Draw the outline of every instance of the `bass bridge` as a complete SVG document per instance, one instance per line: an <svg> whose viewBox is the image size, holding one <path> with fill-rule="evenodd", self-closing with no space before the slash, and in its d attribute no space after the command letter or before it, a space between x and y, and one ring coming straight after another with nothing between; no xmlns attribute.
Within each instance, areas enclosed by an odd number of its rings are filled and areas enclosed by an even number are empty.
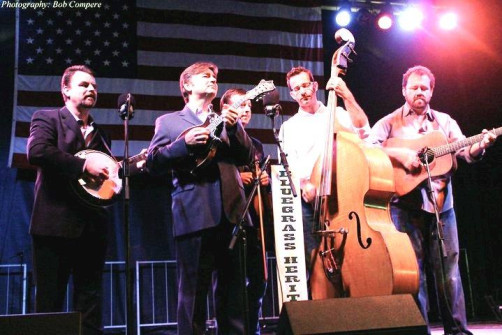
<svg viewBox="0 0 502 335"><path fill-rule="evenodd" d="M347 238L348 230L341 228L338 231L326 230L318 232L322 237L321 244L319 250L319 255L321 258L325 275L328 279L333 282L338 281L341 269L344 248ZM336 235L340 233L342 240L340 243L338 249L336 246Z"/></svg>

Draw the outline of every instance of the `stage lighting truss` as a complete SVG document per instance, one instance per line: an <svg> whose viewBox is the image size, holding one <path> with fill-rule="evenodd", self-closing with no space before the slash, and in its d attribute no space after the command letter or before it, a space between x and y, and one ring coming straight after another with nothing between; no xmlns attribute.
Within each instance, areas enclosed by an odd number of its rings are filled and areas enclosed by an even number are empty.
<svg viewBox="0 0 502 335"><path fill-rule="evenodd" d="M362 0L324 0L323 9L332 10L335 14L335 22L338 27L347 27L354 24L362 26L369 26L373 25L382 31L393 29L397 26L404 31L412 32L418 29L424 29L428 30L436 28L443 30L453 30L458 27L458 14L448 8L432 6L425 1L416 0L412 1L398 0L384 1Z"/></svg>

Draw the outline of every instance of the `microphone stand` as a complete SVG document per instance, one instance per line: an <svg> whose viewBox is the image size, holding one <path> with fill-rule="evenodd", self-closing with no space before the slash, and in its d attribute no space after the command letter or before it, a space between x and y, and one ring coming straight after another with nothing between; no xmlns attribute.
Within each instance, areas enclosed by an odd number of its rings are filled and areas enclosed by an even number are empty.
<svg viewBox="0 0 502 335"><path fill-rule="evenodd" d="M233 250L238 239L240 238L242 243L239 246L239 255L242 283L242 290L243 288L242 296L244 297L243 301L245 326L244 327L244 335L250 334L249 313L249 307L247 289L247 272L246 268L247 262L246 255L247 245L246 232L243 228L244 223L249 210L250 205L259 186L261 175L267 168L270 158L268 155L261 168L260 174L256 175L253 180L253 186L246 200L246 204L238 223L233 230L232 234L232 238L229 245L229 250Z"/></svg>
<svg viewBox="0 0 502 335"><path fill-rule="evenodd" d="M125 282L126 288L126 335L132 335L135 333L134 324L133 303L132 296L133 291L132 272L130 268L130 248L131 245L130 240L130 226L129 221L130 193L129 180L130 174L129 161L129 136L128 132L129 120L133 118L133 113L131 103L131 96L128 92L125 111L119 111L119 115L124 121L124 154L122 168L124 184L124 204L123 208L125 240L125 270L126 278Z"/></svg>
<svg viewBox="0 0 502 335"><path fill-rule="evenodd" d="M434 234L435 234L439 244L440 255L441 257L441 263L443 260L447 255L446 250L444 245L443 226L442 221L441 223L439 209L437 204L436 197L433 190L431 171L430 173L429 158L430 158L427 152L427 148L425 148L423 152L418 155L422 163L425 167L427 174L428 188L428 192L431 200L433 204L436 221L436 225Z"/></svg>
<svg viewBox="0 0 502 335"><path fill-rule="evenodd" d="M429 148L425 147L419 154L419 158L426 170L427 174L428 193L433 204L436 224L432 233L438 244L439 258L441 272L441 276L439 286L437 276L435 276L436 288L440 287L442 292L445 306L453 323L458 330L460 326L453 316L451 304L446 293L447 288L445 286L447 282L445 267L445 260L447 257L447 253L444 240L443 224L440 219L439 207L438 207L432 184L432 177L429 164L434 157L429 151ZM440 292L436 293L440 295Z"/></svg>
<svg viewBox="0 0 502 335"><path fill-rule="evenodd" d="M297 197L296 189L291 177L291 172L289 169L289 164L287 160L287 156L284 152L281 146L280 141L277 130L275 128L275 117L283 108L278 104L271 106L265 106L265 112L267 116L271 118L271 125L274 137L275 142L279 150L280 162L286 172L293 197Z"/></svg>

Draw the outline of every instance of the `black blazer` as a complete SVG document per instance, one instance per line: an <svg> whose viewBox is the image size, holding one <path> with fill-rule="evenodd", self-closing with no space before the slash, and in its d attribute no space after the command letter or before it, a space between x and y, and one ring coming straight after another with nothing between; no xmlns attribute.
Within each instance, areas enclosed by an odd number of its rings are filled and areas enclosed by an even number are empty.
<svg viewBox="0 0 502 335"><path fill-rule="evenodd" d="M235 128L228 132L224 128L221 136L222 142L219 146L217 153L211 164L197 176L193 176L176 168L180 164L186 163L190 159L191 153L183 138L177 139L180 134L188 128L198 125L202 123L186 105L183 110L163 115L156 120L155 133L148 150L147 167L152 174L161 175L172 171L173 176L172 203L172 208L174 235L179 236L216 226L221 222L222 214L232 223L237 223L245 206L244 189L237 169L237 165L247 165L253 161L254 153L254 148L251 140L239 121Z"/></svg>
<svg viewBox="0 0 502 335"><path fill-rule="evenodd" d="M84 160L73 155L78 152L86 149L84 139L77 121L67 108L53 110L42 110L35 112L31 120L30 133L27 146L27 153L29 162L37 167L37 176L35 184L35 197L30 226L30 234L74 238L80 236L86 224L106 225L108 218L108 210L101 208L90 208L77 198L70 187L70 182L74 182L83 171ZM95 123L89 148L110 154L103 141L110 147L110 141Z"/></svg>

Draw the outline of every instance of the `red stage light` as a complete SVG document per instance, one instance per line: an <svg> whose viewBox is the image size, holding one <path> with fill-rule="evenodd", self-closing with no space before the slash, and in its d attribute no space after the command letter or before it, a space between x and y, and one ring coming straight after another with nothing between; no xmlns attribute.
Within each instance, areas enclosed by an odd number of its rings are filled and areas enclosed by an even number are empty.
<svg viewBox="0 0 502 335"><path fill-rule="evenodd" d="M391 28L393 24L393 19L391 15L391 14L384 13L377 18L377 24L379 28L383 30L387 30Z"/></svg>

